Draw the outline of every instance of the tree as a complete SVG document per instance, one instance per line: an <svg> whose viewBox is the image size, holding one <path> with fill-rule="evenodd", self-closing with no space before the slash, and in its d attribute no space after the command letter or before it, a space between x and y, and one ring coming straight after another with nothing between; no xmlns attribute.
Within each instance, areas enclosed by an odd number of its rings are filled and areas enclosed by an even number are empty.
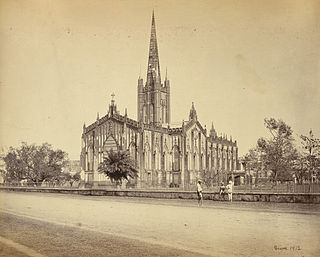
<svg viewBox="0 0 320 257"><path fill-rule="evenodd" d="M304 151L302 154L301 161L304 166L304 170L303 170L305 173L304 177L312 183L314 179L318 179L320 174L320 139L314 137L312 130L310 130L308 136L301 135L300 138L301 138Z"/></svg>
<svg viewBox="0 0 320 257"><path fill-rule="evenodd" d="M74 182L80 181L81 179L80 173L79 172L74 174L68 173L65 174L66 180L67 181L69 182L71 187L72 187Z"/></svg>
<svg viewBox="0 0 320 257"><path fill-rule="evenodd" d="M297 158L294 162L293 167L294 174L296 179L296 182L299 184L301 184L304 183L302 182L307 180L307 172L308 170L306 165L305 158L301 153L298 153Z"/></svg>
<svg viewBox="0 0 320 257"><path fill-rule="evenodd" d="M292 135L292 128L280 119L276 120L273 118L269 119L264 119L265 125L269 131L271 136L269 139L262 138L258 139L257 144L257 148L261 153L261 159L266 169L270 170L272 171L271 178L274 182L279 181L287 181L292 180L294 162L297 158L297 151L293 145L294 139Z"/></svg>
<svg viewBox="0 0 320 257"><path fill-rule="evenodd" d="M263 163L261 159L262 157L262 155L258 148L257 147L255 148L249 149L249 153L246 154L243 159L243 162L245 166L246 171L249 171L249 175L251 176L251 171L255 172L255 184L259 183L258 182L258 177L259 171L263 170Z"/></svg>
<svg viewBox="0 0 320 257"><path fill-rule="evenodd" d="M64 151L60 150L53 150L51 144L45 143L39 146L33 144L29 145L26 143L22 143L22 145L18 148L11 147L6 155L3 159L4 160L6 169L5 176L6 181L11 182L19 182L22 180L27 180L28 182L39 183L46 181L52 181L57 177L61 175L62 168L66 161L67 155Z"/></svg>
<svg viewBox="0 0 320 257"><path fill-rule="evenodd" d="M110 178L111 182L116 182L117 186L122 184L122 179L129 180L129 178L136 178L138 175L138 171L135 165L135 163L133 159L132 159L127 151L119 151L115 152L111 150L111 151L107 152L107 156L104 157L104 161L99 165L98 170L99 172L104 174Z"/></svg>

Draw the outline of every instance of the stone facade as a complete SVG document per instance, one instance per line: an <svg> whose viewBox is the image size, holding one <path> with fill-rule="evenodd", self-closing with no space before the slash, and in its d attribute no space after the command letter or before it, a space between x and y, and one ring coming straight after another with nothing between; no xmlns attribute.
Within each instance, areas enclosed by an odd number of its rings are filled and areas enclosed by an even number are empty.
<svg viewBox="0 0 320 257"><path fill-rule="evenodd" d="M138 179L129 183L137 187L164 187L173 186L187 188L191 185L195 185L198 179L205 177L213 182L227 181L228 177L238 166L238 151L237 142L224 136L218 136L213 126L209 132L198 121L196 110L193 103L190 110L189 119L183 122L179 128L170 127L170 83L166 76L163 84L161 81L160 68L154 14L152 18L151 34L146 84L139 76L138 83L138 104L137 113L138 121L129 118L126 113L121 116L113 98L109 106L108 113L102 118L97 117L97 121L88 126L83 126L81 159L81 166L84 172L86 183L99 184L107 183L108 179L97 171L99 163L103 161L104 154L111 150L127 150L135 161L139 170L139 175Z"/></svg>

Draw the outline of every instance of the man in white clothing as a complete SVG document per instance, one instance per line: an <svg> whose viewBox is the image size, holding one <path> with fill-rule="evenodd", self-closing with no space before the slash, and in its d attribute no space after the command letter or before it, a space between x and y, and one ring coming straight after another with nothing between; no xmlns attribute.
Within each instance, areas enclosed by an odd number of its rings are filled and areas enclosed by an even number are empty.
<svg viewBox="0 0 320 257"><path fill-rule="evenodd" d="M199 180L197 184L197 189L198 201L198 205L199 207L202 206L203 202L202 189L201 185L201 181Z"/></svg>
<svg viewBox="0 0 320 257"><path fill-rule="evenodd" d="M233 183L230 179L229 183L226 188L227 188L228 196L229 201L232 202L232 198L233 188Z"/></svg>

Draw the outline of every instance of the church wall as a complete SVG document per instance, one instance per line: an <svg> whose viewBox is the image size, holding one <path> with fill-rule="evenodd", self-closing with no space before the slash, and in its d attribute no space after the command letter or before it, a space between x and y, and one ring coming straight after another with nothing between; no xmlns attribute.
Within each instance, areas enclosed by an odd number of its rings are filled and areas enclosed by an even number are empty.
<svg viewBox="0 0 320 257"><path fill-rule="evenodd" d="M111 137L120 150L128 150L133 159L136 161L139 171L139 183L142 186L157 186L168 187L171 183L180 184L182 183L194 185L203 172L208 172L214 182L223 181L227 181L227 175L232 171L236 169L237 161L237 147L235 143L229 141L225 143L218 138L212 139L205 134L200 128L195 125L185 131L185 137L182 132L169 134L166 129L158 130L151 127L142 129L140 133L137 127L133 127L124 122L108 119L102 122L98 122L84 133L82 139L81 165L86 172L86 181L109 181L104 175L98 173L97 169L104 156L106 143Z"/></svg>

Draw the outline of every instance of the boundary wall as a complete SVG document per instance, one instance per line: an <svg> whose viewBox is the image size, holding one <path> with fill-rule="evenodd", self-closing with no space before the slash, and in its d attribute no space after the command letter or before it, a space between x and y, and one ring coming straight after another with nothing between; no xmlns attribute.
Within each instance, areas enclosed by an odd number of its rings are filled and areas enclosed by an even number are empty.
<svg viewBox="0 0 320 257"><path fill-rule="evenodd" d="M22 187L0 187L0 191L32 192L52 193L73 194L95 196L108 196L131 197L161 198L166 199L197 199L197 193L193 191L157 190L147 190L125 189L89 189L85 188L81 189L77 188L44 188ZM233 195L233 201L260 202L294 203L305 203L320 204L320 193L278 193L256 192L235 192ZM227 201L228 197L226 193L221 195L217 192L207 192L203 191L203 200L223 201Z"/></svg>

